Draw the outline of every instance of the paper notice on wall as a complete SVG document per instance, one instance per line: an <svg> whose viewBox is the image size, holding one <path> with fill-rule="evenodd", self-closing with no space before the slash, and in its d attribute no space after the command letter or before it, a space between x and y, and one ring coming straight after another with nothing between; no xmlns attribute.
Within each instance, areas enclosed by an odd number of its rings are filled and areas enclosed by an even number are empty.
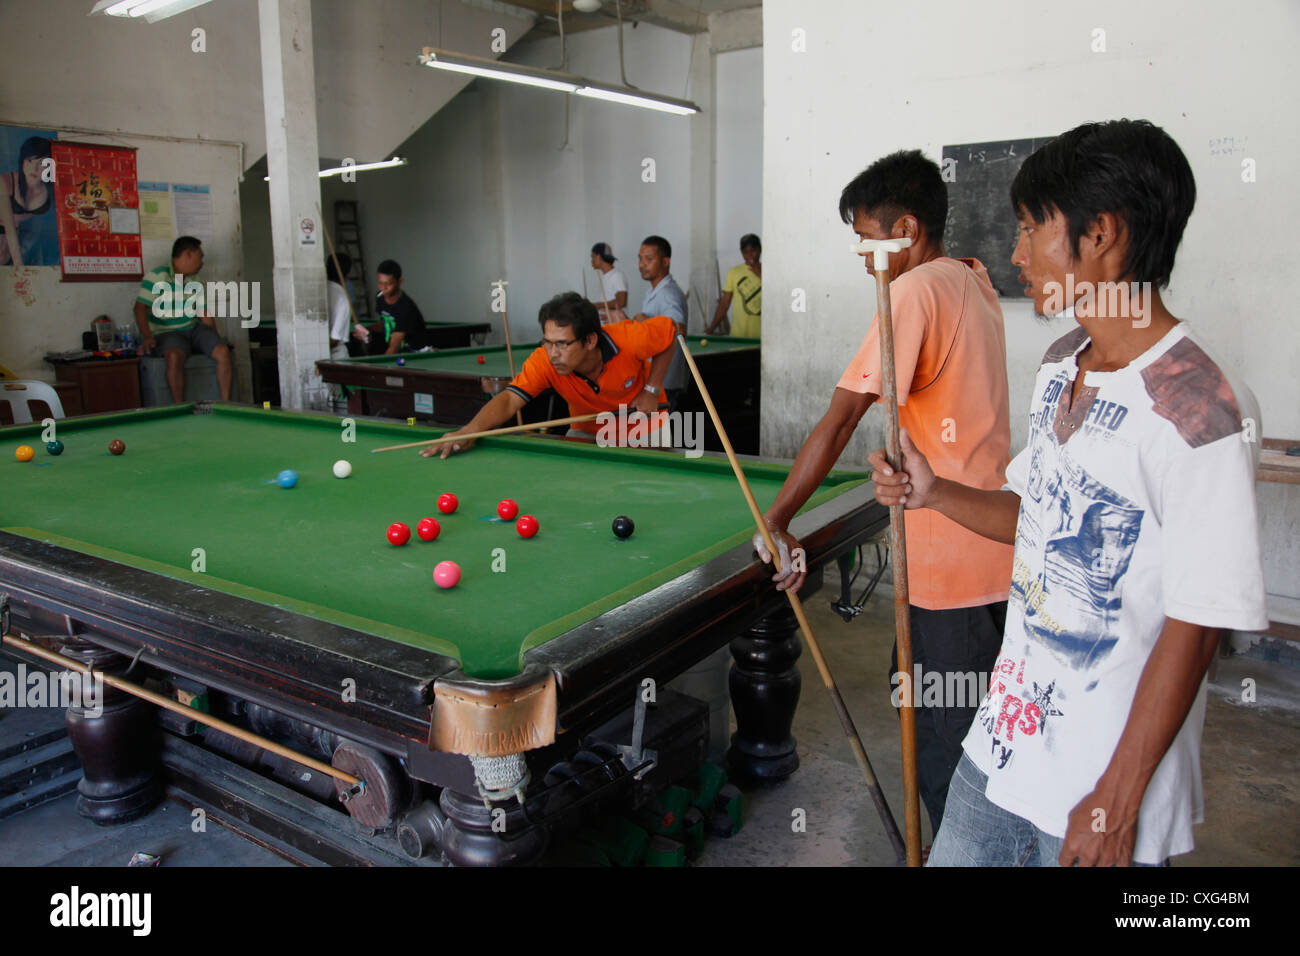
<svg viewBox="0 0 1300 956"><path fill-rule="evenodd" d="M140 226L138 210L134 208L109 208L109 233L116 234L137 235L140 231Z"/></svg>
<svg viewBox="0 0 1300 956"><path fill-rule="evenodd" d="M209 185L194 185L172 184L171 195L177 236L192 236L204 242L209 242L213 238L212 225L212 205Z"/></svg>
<svg viewBox="0 0 1300 956"><path fill-rule="evenodd" d="M140 232L143 239L173 241L170 190L168 183L140 182L138 191L140 204Z"/></svg>

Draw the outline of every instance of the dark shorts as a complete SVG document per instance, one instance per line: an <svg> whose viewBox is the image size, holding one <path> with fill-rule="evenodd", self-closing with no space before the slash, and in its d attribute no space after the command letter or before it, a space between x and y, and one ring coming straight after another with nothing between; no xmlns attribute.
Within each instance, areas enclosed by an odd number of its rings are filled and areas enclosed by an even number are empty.
<svg viewBox="0 0 1300 956"><path fill-rule="evenodd" d="M179 350L187 356L199 352L211 358L214 348L225 344L216 330L203 322L197 322L193 327L180 331L169 331L156 336L156 351L161 354L170 351Z"/></svg>

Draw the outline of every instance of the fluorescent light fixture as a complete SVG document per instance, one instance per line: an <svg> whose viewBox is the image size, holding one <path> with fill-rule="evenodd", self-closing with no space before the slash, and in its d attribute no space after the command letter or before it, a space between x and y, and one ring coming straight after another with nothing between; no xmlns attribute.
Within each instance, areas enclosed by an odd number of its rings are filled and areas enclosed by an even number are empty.
<svg viewBox="0 0 1300 956"><path fill-rule="evenodd" d="M394 157L388 160L367 163L338 166L320 170L318 175L321 179L350 172L354 173L403 166L407 165L408 160L398 157ZM264 181L270 182L269 175L264 177Z"/></svg>
<svg viewBox="0 0 1300 956"><path fill-rule="evenodd" d="M581 78L516 64L503 64L494 60L451 53L426 47L419 58L421 63L432 68L570 93L574 92L584 82Z"/></svg>
<svg viewBox="0 0 1300 956"><path fill-rule="evenodd" d="M208 2L210 0L98 0L90 14L102 13L112 16L136 19L142 18L151 23L170 17Z"/></svg>
<svg viewBox="0 0 1300 956"><path fill-rule="evenodd" d="M539 87L606 101L682 115L689 115L700 111L697 105L688 101L614 85L595 83L580 76L450 52L425 46L419 59L420 63L429 67L530 86Z"/></svg>
<svg viewBox="0 0 1300 956"><path fill-rule="evenodd" d="M690 115L698 112L698 108L692 103L654 94L646 94L620 88L612 88L588 85L575 90L576 95L680 115Z"/></svg>

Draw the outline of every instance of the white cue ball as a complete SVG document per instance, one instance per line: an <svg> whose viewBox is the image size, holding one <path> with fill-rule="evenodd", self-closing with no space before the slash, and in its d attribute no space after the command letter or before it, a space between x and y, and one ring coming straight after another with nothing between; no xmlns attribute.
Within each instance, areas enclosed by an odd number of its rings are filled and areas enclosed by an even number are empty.
<svg viewBox="0 0 1300 956"><path fill-rule="evenodd" d="M333 474L338 478L347 478L352 473L352 466L347 460L337 460L333 466Z"/></svg>

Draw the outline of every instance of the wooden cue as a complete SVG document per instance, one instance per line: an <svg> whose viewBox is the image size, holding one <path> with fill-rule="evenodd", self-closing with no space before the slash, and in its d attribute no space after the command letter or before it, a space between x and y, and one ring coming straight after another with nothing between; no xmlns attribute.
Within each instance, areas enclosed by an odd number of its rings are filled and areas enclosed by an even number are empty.
<svg viewBox="0 0 1300 956"><path fill-rule="evenodd" d="M2 641L22 650L65 668L93 678L100 678L105 684L208 726L320 772L353 785L364 783L360 778L224 721L103 671L96 671L86 665L33 643L5 634Z"/></svg>
<svg viewBox="0 0 1300 956"><path fill-rule="evenodd" d="M535 430L543 430L557 426L594 420L604 413L590 413L578 416L573 416L541 422L518 425L464 434L449 433L434 439L389 446L370 450L372 454L383 452L435 445L443 443L497 436Z"/></svg>
<svg viewBox="0 0 1300 956"><path fill-rule="evenodd" d="M906 851L896 823L875 775L857 730L840 694L804 611L801 600L793 590L785 590L785 594L795 615L823 682L831 698L842 727L857 760L887 835L900 861L904 859ZM679 334L677 339L749 507L752 516L776 567L780 571L780 553L771 536L709 393L683 336Z"/></svg>
<svg viewBox="0 0 1300 956"><path fill-rule="evenodd" d="M516 369L514 364L509 323L508 318L508 306L503 309L503 319L505 335L505 341L509 368L512 381L516 376ZM516 412L516 421L518 425L523 425L522 414L522 410Z"/></svg>
<svg viewBox="0 0 1300 956"><path fill-rule="evenodd" d="M602 276L599 270L592 270L597 272L597 278L602 296L602 300L605 307L606 315L606 323L612 321L610 305L610 301L604 297L605 293Z"/></svg>
<svg viewBox="0 0 1300 956"><path fill-rule="evenodd" d="M902 746L905 823L908 867L921 866L917 757L916 752L915 693L911 636L906 544L904 521L904 504L890 506L891 546L894 557L894 598L900 681L900 729ZM886 434L886 456L891 468L902 471L891 305L888 274L886 270L875 271L880 318L880 341L883 387L882 399L888 415Z"/></svg>

